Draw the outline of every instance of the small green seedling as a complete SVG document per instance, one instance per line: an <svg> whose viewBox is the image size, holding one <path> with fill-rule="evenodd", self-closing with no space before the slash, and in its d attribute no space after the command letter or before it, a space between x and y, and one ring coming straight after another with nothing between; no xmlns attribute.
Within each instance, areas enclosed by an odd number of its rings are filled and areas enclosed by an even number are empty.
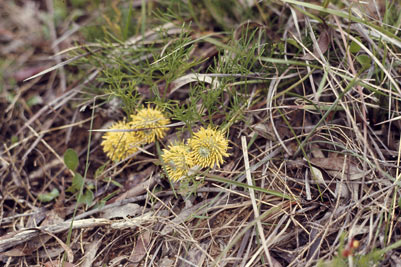
<svg viewBox="0 0 401 267"><path fill-rule="evenodd" d="M38 195L38 200L44 203L50 202L55 199L55 198L59 196L59 192L57 188L54 188L51 192L47 193L43 193Z"/></svg>
<svg viewBox="0 0 401 267"><path fill-rule="evenodd" d="M71 186L68 187L66 191L74 194L80 191L82 187L84 187L85 186L83 176L77 172L76 172L79 162L78 156L76 152L72 149L67 149L65 153L64 154L64 162L67 167L68 168L75 173L74 174L74 175ZM79 197L78 198L78 203L83 203L89 206L92 204L94 197L93 193L89 185L87 185L85 190L83 194Z"/></svg>

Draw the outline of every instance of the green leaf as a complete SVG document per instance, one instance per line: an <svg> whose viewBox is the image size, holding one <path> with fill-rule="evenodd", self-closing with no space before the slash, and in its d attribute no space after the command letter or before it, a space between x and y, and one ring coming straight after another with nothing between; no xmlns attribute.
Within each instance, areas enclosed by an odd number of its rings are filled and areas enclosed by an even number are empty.
<svg viewBox="0 0 401 267"><path fill-rule="evenodd" d="M103 180L108 183L112 183L114 185L120 188L123 188L124 186L111 178L112 177L107 177Z"/></svg>
<svg viewBox="0 0 401 267"><path fill-rule="evenodd" d="M41 104L43 103L43 99L38 95L37 95L30 97L26 102L26 104L30 107L35 106L33 105Z"/></svg>
<svg viewBox="0 0 401 267"><path fill-rule="evenodd" d="M90 190L86 190L84 194L78 199L78 203L83 203L87 205L88 206L90 206L92 203L94 199L94 195L92 191Z"/></svg>
<svg viewBox="0 0 401 267"><path fill-rule="evenodd" d="M84 181L82 176L78 173L76 173L72 181L72 185L71 186L67 188L66 192L69 192L74 193L80 190L80 188L84 185Z"/></svg>
<svg viewBox="0 0 401 267"><path fill-rule="evenodd" d="M361 48L355 41L352 41L350 45L350 49L349 47L351 53L355 54L359 52ZM356 40L357 38L360 42L361 41L360 38L357 37Z"/></svg>
<svg viewBox="0 0 401 267"><path fill-rule="evenodd" d="M95 210L95 209L99 209L105 206L107 202L105 199L103 199L99 201L94 205L92 209Z"/></svg>
<svg viewBox="0 0 401 267"><path fill-rule="evenodd" d="M357 56L356 58L359 63L360 63L363 68L369 68L371 64L371 59L368 55L364 54Z"/></svg>
<svg viewBox="0 0 401 267"><path fill-rule="evenodd" d="M53 200L57 197L59 196L59 192L57 188L54 188L51 192L47 193L43 193L38 195L38 200L42 202L49 202Z"/></svg>
<svg viewBox="0 0 401 267"><path fill-rule="evenodd" d="M18 136L13 135L11 138L11 143L12 145L18 142L19 138L18 140Z"/></svg>
<svg viewBox="0 0 401 267"><path fill-rule="evenodd" d="M78 165L79 162L77 152L76 154L75 150L68 148L64 154L64 162L69 169L73 171L74 171L77 169Z"/></svg>
<svg viewBox="0 0 401 267"><path fill-rule="evenodd" d="M116 181L115 180L111 180L111 183L116 186L120 188L123 188L124 186Z"/></svg>
<svg viewBox="0 0 401 267"><path fill-rule="evenodd" d="M97 169L96 170L94 176L95 180L99 178L100 175L104 172L105 168L107 165L107 163L104 164Z"/></svg>
<svg viewBox="0 0 401 267"><path fill-rule="evenodd" d="M296 47L300 50L301 50L301 48L295 40L291 38L288 38L287 41L288 43Z"/></svg>

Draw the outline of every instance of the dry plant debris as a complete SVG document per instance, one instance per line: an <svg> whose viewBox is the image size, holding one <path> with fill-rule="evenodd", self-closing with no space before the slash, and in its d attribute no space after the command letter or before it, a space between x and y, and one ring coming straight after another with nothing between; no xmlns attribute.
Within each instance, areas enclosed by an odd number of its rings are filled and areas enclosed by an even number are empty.
<svg viewBox="0 0 401 267"><path fill-rule="evenodd" d="M401 266L401 195L400 186L401 138L400 110L401 90L401 5L396 1L300 1L296 0L258 1L93 1L14 0L0 2L0 141L0 266L207 266Z"/></svg>

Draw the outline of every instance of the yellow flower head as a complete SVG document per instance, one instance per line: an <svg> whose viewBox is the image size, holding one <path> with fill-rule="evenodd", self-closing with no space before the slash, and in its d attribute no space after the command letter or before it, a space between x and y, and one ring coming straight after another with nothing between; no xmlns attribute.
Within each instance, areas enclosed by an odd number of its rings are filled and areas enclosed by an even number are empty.
<svg viewBox="0 0 401 267"><path fill-rule="evenodd" d="M113 124L110 129L115 131L106 132L103 136L103 140L101 144L103 148L103 150L111 160L120 160L125 158L134 153L138 150L138 147L141 143L137 137L134 132L120 131L118 130L125 130L130 129L129 124L123 121L120 121Z"/></svg>
<svg viewBox="0 0 401 267"><path fill-rule="evenodd" d="M176 181L187 175L189 169L194 165L192 159L190 155L190 148L183 144L178 144L176 145L170 145L168 149L163 149L163 153L162 158L165 164L165 168L171 180Z"/></svg>
<svg viewBox="0 0 401 267"><path fill-rule="evenodd" d="M196 133L194 133L194 136L187 141L191 149L191 156L195 164L204 167L214 167L215 163L219 167L224 162L223 157L230 156L227 152L228 148L228 140L224 136L223 131L215 130L210 127L206 129L202 128Z"/></svg>
<svg viewBox="0 0 401 267"><path fill-rule="evenodd" d="M131 116L132 121L129 123L131 128L139 130L135 132L139 139L145 141L143 142L148 143L155 142L156 138L161 139L166 135L168 128L162 126L168 125L171 121L165 117L161 111L149 107L140 110L136 115Z"/></svg>

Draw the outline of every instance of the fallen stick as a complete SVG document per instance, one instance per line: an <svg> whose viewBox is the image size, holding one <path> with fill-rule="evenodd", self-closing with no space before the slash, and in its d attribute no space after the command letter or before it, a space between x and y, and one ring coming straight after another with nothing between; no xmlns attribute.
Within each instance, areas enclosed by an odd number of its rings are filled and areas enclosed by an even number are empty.
<svg viewBox="0 0 401 267"><path fill-rule="evenodd" d="M46 232L52 233L54 234L66 231L70 228L72 222L64 222L56 224L40 227L23 229L15 232L8 233L0 237L0 253L10 248L25 242L37 236L42 235ZM105 219L84 219L78 220L73 222L72 229L86 228L102 226L111 224L115 222L111 220Z"/></svg>

